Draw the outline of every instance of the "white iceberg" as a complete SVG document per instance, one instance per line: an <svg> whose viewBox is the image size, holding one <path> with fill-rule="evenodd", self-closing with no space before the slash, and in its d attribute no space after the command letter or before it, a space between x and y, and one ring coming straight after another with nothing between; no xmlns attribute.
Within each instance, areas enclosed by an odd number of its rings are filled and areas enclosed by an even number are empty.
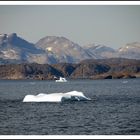
<svg viewBox="0 0 140 140"><path fill-rule="evenodd" d="M37 95L26 95L24 99L23 98L23 102L56 102L71 101L87 101L92 99L88 98L85 96L84 95L82 92L76 91L70 91L72 92L62 93L55 93L47 94L41 93Z"/></svg>

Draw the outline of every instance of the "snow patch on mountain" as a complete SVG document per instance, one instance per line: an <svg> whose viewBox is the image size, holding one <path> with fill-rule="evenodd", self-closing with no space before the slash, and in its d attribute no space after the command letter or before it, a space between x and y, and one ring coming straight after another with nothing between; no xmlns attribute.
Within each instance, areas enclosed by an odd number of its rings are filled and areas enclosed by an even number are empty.
<svg viewBox="0 0 140 140"><path fill-rule="evenodd" d="M96 59L117 58L123 58L136 59L140 59L140 43L138 42L127 43L126 45L122 47L117 50L115 50L112 48L104 45L98 44L90 44L83 46L78 45L80 44L75 43L64 37L52 36L47 36L41 39L35 44L29 42L25 40L20 37L15 33L11 33L13 34L0 34L0 59L5 61L2 62L7 62L4 60L8 60L8 62L17 63L21 63L25 62L32 63L46 64L46 63L50 64L61 63L78 63L83 60L88 59Z"/></svg>
<svg viewBox="0 0 140 140"><path fill-rule="evenodd" d="M64 37L48 36L47 37L40 39L36 44L37 47L42 49L48 53L48 58L50 62L52 58L55 59L57 59L58 62L75 63L80 62L81 60L93 58L97 59L96 55L90 54L89 56L89 53L83 48L79 45L71 41ZM50 51L54 53L51 53L51 59L49 56L48 50L50 53Z"/></svg>

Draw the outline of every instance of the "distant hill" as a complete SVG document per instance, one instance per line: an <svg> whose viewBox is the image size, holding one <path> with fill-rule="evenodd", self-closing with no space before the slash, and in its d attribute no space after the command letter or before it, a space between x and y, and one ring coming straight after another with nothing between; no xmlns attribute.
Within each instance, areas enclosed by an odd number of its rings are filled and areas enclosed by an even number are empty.
<svg viewBox="0 0 140 140"><path fill-rule="evenodd" d="M118 57L123 58L136 59L140 59L140 42L132 42L134 43L129 43L122 47L118 49L117 53L118 55Z"/></svg>
<svg viewBox="0 0 140 140"><path fill-rule="evenodd" d="M102 59L116 57L116 50L115 50L112 48L108 47L104 45L100 45L90 44L86 46L83 47L85 48L91 53L96 55L97 59Z"/></svg>
<svg viewBox="0 0 140 140"><path fill-rule="evenodd" d="M76 79L78 78L83 79L87 78L94 79L100 79L127 78L133 78L140 77L140 60L134 60L126 59L115 58L111 59L102 59L98 60L96 59L84 60L77 64L67 63L51 64L53 65L43 64L38 64L34 63L30 64L12 64L0 65L0 79L35 79L45 80L53 79L54 81L54 77L58 77L62 76L64 77Z"/></svg>
<svg viewBox="0 0 140 140"><path fill-rule="evenodd" d="M140 60L131 59L119 58L109 58L111 59L107 59L93 60L94 59L89 60L85 60L80 63L88 65L93 64L99 65L102 66L100 65L106 66L106 68L104 72L97 74L92 75L91 77L94 79L106 79L110 78L108 79L117 78L129 78L140 77Z"/></svg>
<svg viewBox="0 0 140 140"><path fill-rule="evenodd" d="M38 80L48 79L48 80L53 78L54 74L56 76L63 76L63 74L62 73L51 66L47 64L39 64L34 63L30 64L12 64L4 65L0 65L0 79L40 79Z"/></svg>

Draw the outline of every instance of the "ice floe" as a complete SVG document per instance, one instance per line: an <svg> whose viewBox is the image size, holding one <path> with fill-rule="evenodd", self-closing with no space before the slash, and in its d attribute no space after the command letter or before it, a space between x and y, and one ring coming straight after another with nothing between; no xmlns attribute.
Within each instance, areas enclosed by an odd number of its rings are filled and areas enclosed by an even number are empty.
<svg viewBox="0 0 140 140"><path fill-rule="evenodd" d="M72 101L88 101L92 99L86 97L82 92L76 91L70 91L72 92L62 93L53 93L49 94L41 93L37 95L26 95L24 99L23 98L23 102L57 102Z"/></svg>

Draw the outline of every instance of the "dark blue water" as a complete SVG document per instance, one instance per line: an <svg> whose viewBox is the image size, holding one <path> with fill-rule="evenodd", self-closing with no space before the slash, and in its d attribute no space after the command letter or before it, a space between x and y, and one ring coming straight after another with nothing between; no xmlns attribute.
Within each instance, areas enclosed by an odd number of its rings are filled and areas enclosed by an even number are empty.
<svg viewBox="0 0 140 140"><path fill-rule="evenodd" d="M140 79L128 79L126 84L122 82L126 80L114 80L72 80L65 83L56 83L53 81L15 81L1 80L0 83L0 135L140 135ZM36 95L40 93L45 93L68 92L73 90L82 91L86 97L90 97L93 101L76 102L54 103L23 103L22 101L25 95L30 94Z"/></svg>

